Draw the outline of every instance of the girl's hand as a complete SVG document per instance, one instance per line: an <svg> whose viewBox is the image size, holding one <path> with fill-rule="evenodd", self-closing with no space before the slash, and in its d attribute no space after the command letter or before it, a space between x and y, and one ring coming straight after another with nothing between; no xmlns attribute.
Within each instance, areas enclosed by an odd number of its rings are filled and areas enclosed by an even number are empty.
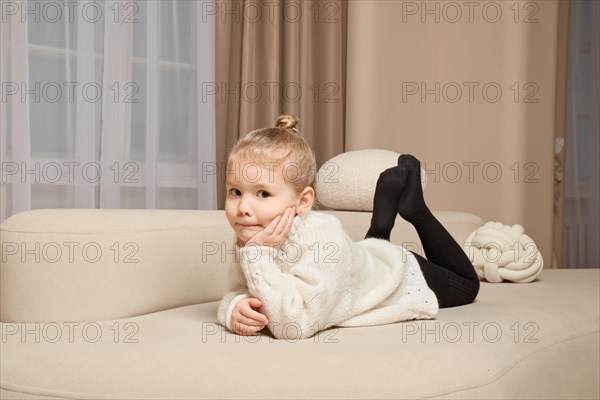
<svg viewBox="0 0 600 400"><path fill-rule="evenodd" d="M291 229L293 220L296 214L295 207L288 207L282 216L280 215L273 219L268 226L248 240L246 246L250 246L254 245L261 246L265 246L265 245L277 248L281 248L287 237Z"/></svg>
<svg viewBox="0 0 600 400"><path fill-rule="evenodd" d="M253 335L264 328L269 321L266 316L253 309L254 308L259 308L262 304L261 300L257 298L246 298L239 301L234 308L232 315L230 324L234 332L240 335Z"/></svg>

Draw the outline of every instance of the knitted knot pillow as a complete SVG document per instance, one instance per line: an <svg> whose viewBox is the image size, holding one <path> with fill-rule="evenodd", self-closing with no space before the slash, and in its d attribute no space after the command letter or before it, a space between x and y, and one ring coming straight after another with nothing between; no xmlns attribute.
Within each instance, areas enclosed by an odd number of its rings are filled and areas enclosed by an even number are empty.
<svg viewBox="0 0 600 400"><path fill-rule="evenodd" d="M471 233L462 247L469 257L474 266L479 278L496 283L506 280L512 282L525 283L532 282L541 272L543 268L543 258L535 243L528 235L524 234L524 228L518 224L511 226L496 222L488 222Z"/></svg>
<svg viewBox="0 0 600 400"><path fill-rule="evenodd" d="M345 152L334 157L321 166L317 174L315 187L319 203L326 207L337 210L352 211L373 211L373 199L378 178L384 170L397 165L397 161L400 154L392 151L377 149L368 149ZM427 182L426 172L421 167L421 182L424 191Z"/></svg>

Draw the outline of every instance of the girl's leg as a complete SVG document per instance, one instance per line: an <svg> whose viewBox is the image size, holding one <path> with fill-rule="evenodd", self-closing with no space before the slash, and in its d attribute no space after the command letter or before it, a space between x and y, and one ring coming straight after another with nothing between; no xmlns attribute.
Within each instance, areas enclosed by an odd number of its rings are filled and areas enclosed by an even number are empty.
<svg viewBox="0 0 600 400"><path fill-rule="evenodd" d="M420 162L411 155L400 155L398 162L398 167L391 168L382 173L378 181L375 196L375 200L379 197L381 201L374 201L373 217L371 223L371 227L366 237L377 237L389 240L389 235L395 219L396 211L406 220L412 223L417 231L425 252L427 259L415 254L429 287L433 290L437 297L441 308L471 303L475 298L479 290L479 279L471 263L463 250L436 218L432 214L424 202L420 179ZM395 212L391 212L389 205L394 197L398 195ZM399 181L401 186L393 188ZM383 219L388 218L387 223Z"/></svg>
<svg viewBox="0 0 600 400"><path fill-rule="evenodd" d="M392 167L381 173L377 181L373 204L373 209L370 228L365 237L366 238L372 237L382 239L389 240L391 231L394 225L398 209L398 203L403 185L403 177L399 174L398 167Z"/></svg>
<svg viewBox="0 0 600 400"><path fill-rule="evenodd" d="M480 285L478 276L471 262L460 246L438 220L434 216L426 205L423 196L420 178L420 161L411 155L401 155L398 163L401 174L404 178L405 183L398 204L398 211L403 218L412 223L416 230L424 249L427 259L417 255L417 259L429 286L437 295L440 307L448 307L471 303L477 296Z"/></svg>
<svg viewBox="0 0 600 400"><path fill-rule="evenodd" d="M454 307L471 303L475 300L479 290L479 279L467 279L450 270L435 264L416 253L412 252L416 258L429 288L436 294L438 302L440 308Z"/></svg>

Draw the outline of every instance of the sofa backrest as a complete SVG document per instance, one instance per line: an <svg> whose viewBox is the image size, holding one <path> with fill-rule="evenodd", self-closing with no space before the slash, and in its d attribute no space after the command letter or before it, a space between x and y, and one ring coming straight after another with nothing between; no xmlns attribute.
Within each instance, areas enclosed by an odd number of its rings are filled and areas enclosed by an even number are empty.
<svg viewBox="0 0 600 400"><path fill-rule="evenodd" d="M93 321L124 318L187 305L220 300L227 290L226 283L227 270L234 256L233 251L234 235L222 210L149 210L46 209L27 211L10 217L0 227L1 262L0 267L0 322L34 322ZM435 213L460 244L484 222L474 215L463 213ZM338 211L314 211L331 213L337 216L350 236L356 241L363 239L369 225L371 213ZM399 217L392 235L392 241L422 254L417 236L413 228Z"/></svg>

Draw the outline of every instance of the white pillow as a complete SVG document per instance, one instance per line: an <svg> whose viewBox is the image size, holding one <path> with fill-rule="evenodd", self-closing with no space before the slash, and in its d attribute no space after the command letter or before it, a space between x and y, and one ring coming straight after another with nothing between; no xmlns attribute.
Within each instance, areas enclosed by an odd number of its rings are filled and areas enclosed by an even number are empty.
<svg viewBox="0 0 600 400"><path fill-rule="evenodd" d="M346 152L335 156L320 167L317 175L315 188L318 202L324 206L335 210L358 211L373 211L373 199L378 178L384 170L397 165L397 161L400 154L392 151L377 149L367 149ZM425 190L427 179L426 173L421 166L421 181L423 190Z"/></svg>

